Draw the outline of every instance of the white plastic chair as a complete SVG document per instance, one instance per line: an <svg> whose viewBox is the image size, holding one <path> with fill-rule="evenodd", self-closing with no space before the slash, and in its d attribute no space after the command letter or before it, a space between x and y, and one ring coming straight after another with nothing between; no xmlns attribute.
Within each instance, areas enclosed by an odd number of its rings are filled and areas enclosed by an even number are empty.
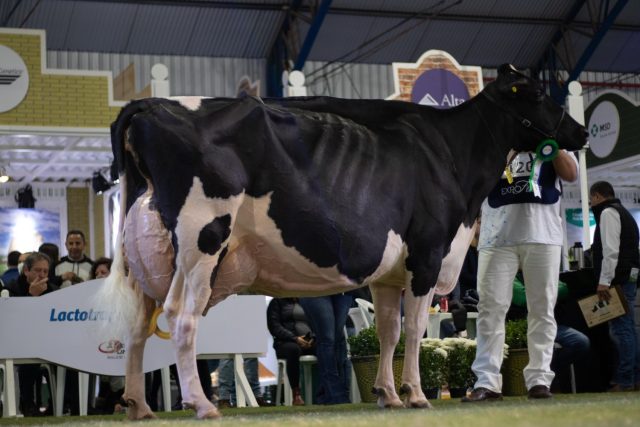
<svg viewBox="0 0 640 427"><path fill-rule="evenodd" d="M444 321L452 318L452 314L449 312L438 312L434 313L430 313L429 315L427 327L427 336L430 338L440 338L440 324ZM466 330L468 338L476 338L477 325L476 325L478 314L477 312L468 312L467 317Z"/></svg>
<svg viewBox="0 0 640 427"><path fill-rule="evenodd" d="M281 393L284 389L284 406L291 406L293 399L292 392L287 373L287 364L285 359L278 359L277 387L276 388L276 405L281 406ZM317 363L317 357L313 355L302 355L299 359L300 365L302 369L302 374L301 378L304 382L304 395L305 405L311 405L313 398L312 369L313 364Z"/></svg>
<svg viewBox="0 0 640 427"><path fill-rule="evenodd" d="M287 364L285 359L278 359L277 362L278 369L276 379L277 383L275 400L277 406L281 406L281 392L284 391L284 406L292 406L292 390L289 381L287 373Z"/></svg>
<svg viewBox="0 0 640 427"><path fill-rule="evenodd" d="M368 320L362 312L359 307L354 307L349 310L348 315L352 322L354 326L354 331L356 335L362 330L367 328L371 325Z"/></svg>
<svg viewBox="0 0 640 427"><path fill-rule="evenodd" d="M572 362L569 367L570 373L570 380L571 390L573 394L577 394L576 382L574 365ZM563 349L562 345L557 342L554 342L554 349Z"/></svg>
<svg viewBox="0 0 640 427"><path fill-rule="evenodd" d="M357 304L363 315L366 320L368 326L374 325L375 320L375 312L374 305L370 302L366 300L360 298L356 298L355 301Z"/></svg>

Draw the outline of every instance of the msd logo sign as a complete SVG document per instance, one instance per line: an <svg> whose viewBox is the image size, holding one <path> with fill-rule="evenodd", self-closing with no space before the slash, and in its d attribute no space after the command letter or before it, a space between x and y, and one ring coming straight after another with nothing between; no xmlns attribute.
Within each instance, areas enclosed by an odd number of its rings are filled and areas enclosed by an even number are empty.
<svg viewBox="0 0 640 427"><path fill-rule="evenodd" d="M27 67L21 57L13 50L3 45L0 45L0 112L9 111L21 103L27 93L29 85L29 79Z"/></svg>
<svg viewBox="0 0 640 427"><path fill-rule="evenodd" d="M591 150L596 157L605 158L613 151L618 141L620 125L620 120L618 111L615 105L609 101L603 101L595 108L590 118L588 126L590 137L589 142Z"/></svg>

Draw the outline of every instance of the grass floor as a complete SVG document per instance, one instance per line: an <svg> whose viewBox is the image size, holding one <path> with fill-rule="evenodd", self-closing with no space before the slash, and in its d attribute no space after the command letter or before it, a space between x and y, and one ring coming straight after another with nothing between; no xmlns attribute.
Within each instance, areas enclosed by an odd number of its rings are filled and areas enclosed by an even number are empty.
<svg viewBox="0 0 640 427"><path fill-rule="evenodd" d="M380 410L373 404L362 404L327 406L242 408L222 409L223 418L215 421L201 421L195 420L193 411L181 411L157 414L160 419L135 423L127 421L124 415L74 417L0 418L0 426L18 425L121 426L201 426L206 423L225 427L230 426L289 427L366 427L370 426L415 427L426 427L430 425L441 427L608 427L640 426L640 392L567 395L556 395L553 399L541 401L529 401L524 397L505 398L503 402L468 404L463 404L458 400L432 400L433 410Z"/></svg>

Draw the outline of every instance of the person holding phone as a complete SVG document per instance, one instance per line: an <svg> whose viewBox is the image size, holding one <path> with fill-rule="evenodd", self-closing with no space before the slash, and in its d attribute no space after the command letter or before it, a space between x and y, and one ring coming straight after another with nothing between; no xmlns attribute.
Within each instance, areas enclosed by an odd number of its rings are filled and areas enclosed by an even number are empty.
<svg viewBox="0 0 640 427"><path fill-rule="evenodd" d="M287 361L287 373L293 393L293 405L304 405L304 401L301 395L299 383L300 372L299 359L301 355L315 354L315 339L303 309L298 302L297 298L273 298L269 304L267 311L267 326L274 339L273 346L276 352L276 356Z"/></svg>

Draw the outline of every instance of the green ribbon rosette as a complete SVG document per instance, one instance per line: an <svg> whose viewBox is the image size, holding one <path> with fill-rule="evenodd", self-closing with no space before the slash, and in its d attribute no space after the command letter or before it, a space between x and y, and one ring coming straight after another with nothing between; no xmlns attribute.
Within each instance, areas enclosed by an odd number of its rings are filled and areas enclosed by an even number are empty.
<svg viewBox="0 0 640 427"><path fill-rule="evenodd" d="M529 179L529 190L534 192L535 197L541 197L538 182L541 165L545 162L551 161L556 158L559 152L559 147L557 143L554 139L545 139L537 146Z"/></svg>

